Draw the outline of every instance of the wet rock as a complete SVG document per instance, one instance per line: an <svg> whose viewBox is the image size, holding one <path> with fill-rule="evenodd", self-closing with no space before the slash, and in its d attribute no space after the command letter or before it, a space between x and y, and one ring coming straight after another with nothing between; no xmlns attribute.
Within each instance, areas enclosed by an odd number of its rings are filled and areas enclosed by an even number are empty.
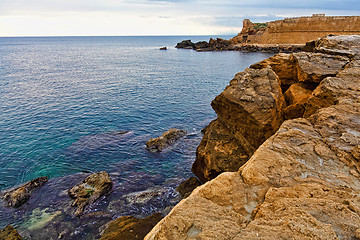
<svg viewBox="0 0 360 240"><path fill-rule="evenodd" d="M68 192L69 196L75 199L72 205L77 207L76 212L75 210L75 215L78 216L82 214L86 206L92 203L102 196L108 194L112 188L112 181L111 181L108 173L104 171L96 173L89 176L84 180L80 183L71 188Z"/></svg>
<svg viewBox="0 0 360 240"><path fill-rule="evenodd" d="M146 142L146 146L149 151L154 152L160 152L164 150L166 148L172 145L178 140L182 137L186 135L186 131L184 130L173 128L172 128L167 131L161 136L157 138L152 138L148 141Z"/></svg>
<svg viewBox="0 0 360 240"><path fill-rule="evenodd" d="M124 216L117 219L109 223L102 236L99 240L116 240L120 239L125 240L142 240L146 235L162 218L161 213L156 213L144 219L138 219L132 216Z"/></svg>
<svg viewBox="0 0 360 240"><path fill-rule="evenodd" d="M8 206L13 207L18 207L25 203L30 197L32 191L37 188L43 185L48 181L48 177L41 177L30 181L22 186L4 193L3 195L3 199L7 202Z"/></svg>
<svg viewBox="0 0 360 240"><path fill-rule="evenodd" d="M177 44L175 47L176 48L193 49L194 43L193 44L191 40L183 40L182 42L178 43Z"/></svg>
<svg viewBox="0 0 360 240"><path fill-rule="evenodd" d="M196 158L191 170L203 183L215 177L223 171L237 171L240 166L245 163L258 147L270 136L277 131L283 121L282 110L285 105L285 101L282 92L280 80L271 68L269 67L263 69L247 69L243 72L237 74L223 92L212 101L212 106L219 117L207 127L205 132L204 137L197 150Z"/></svg>
<svg viewBox="0 0 360 240"><path fill-rule="evenodd" d="M190 177L190 178L180 184L176 189L180 194L183 198L185 198L189 196L195 188L196 188L201 185L201 182L195 177Z"/></svg>
<svg viewBox="0 0 360 240"><path fill-rule="evenodd" d="M167 47L162 47L158 50L167 50Z"/></svg>
<svg viewBox="0 0 360 240"><path fill-rule="evenodd" d="M293 55L297 63L296 68L297 66L297 72L298 76L297 77L300 82L318 83L326 77L335 76L349 61L348 57L330 55L319 53L314 53L301 52L295 53Z"/></svg>
<svg viewBox="0 0 360 240"><path fill-rule="evenodd" d="M194 44L194 49L208 48L209 47L209 43L205 41L201 41Z"/></svg>
<svg viewBox="0 0 360 240"><path fill-rule="evenodd" d="M8 226L1 230L0 233L0 240L22 240L22 238L17 231L17 230L10 225L8 225Z"/></svg>

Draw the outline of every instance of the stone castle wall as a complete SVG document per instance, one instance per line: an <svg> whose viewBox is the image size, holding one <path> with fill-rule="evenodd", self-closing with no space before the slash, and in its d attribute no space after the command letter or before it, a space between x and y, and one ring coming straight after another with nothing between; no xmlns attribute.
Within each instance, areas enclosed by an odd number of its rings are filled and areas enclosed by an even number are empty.
<svg viewBox="0 0 360 240"><path fill-rule="evenodd" d="M244 26L242 31L235 39L240 43L265 44L305 44L305 43L330 34L339 35L343 35L360 34L360 16L340 16L326 17L322 14L315 14L311 17L287 18L283 20L274 21L263 24L256 24L249 21L248 19L244 20Z"/></svg>

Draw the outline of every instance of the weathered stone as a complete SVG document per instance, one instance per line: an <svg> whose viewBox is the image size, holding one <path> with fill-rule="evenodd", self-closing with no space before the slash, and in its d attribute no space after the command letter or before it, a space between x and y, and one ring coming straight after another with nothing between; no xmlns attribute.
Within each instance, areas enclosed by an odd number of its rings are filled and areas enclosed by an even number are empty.
<svg viewBox="0 0 360 240"><path fill-rule="evenodd" d="M192 40L183 40L182 42L178 43L177 44L175 47L175 48L179 48L192 49L194 45L195 44L190 41Z"/></svg>
<svg viewBox="0 0 360 240"><path fill-rule="evenodd" d="M309 98L304 115L304 117L308 117L315 113L319 109L330 106L339 102L340 101L358 101L360 94L360 77L360 61L357 60L352 62L345 67L345 69L339 72L336 77L329 77L323 80L317 88L313 92L311 97Z"/></svg>
<svg viewBox="0 0 360 240"><path fill-rule="evenodd" d="M348 63L349 59L346 57L330 55L319 53L314 53L301 52L295 53L293 55L297 63L296 65L297 69L298 79L301 82L317 83L321 82L324 78L332 76L336 76L337 73L342 70L344 66Z"/></svg>
<svg viewBox="0 0 360 240"><path fill-rule="evenodd" d="M359 236L360 222L360 163L358 157L358 151L360 143L360 90L359 85L360 73L358 69L360 64L354 60L345 67L333 66L333 58L321 55L307 55L310 62L304 69L309 66L318 64L312 76L310 69L306 78L320 79L327 75L324 66L335 68L330 77L325 77L311 95L306 106L305 118L286 120L276 132L260 145L248 161L235 172L225 172L195 189L189 197L183 200L161 221L153 229L145 238L146 240L155 239L354 239ZM233 106L240 102L236 97L245 92L253 92L253 86L248 84L238 91L233 90L227 100L224 96L230 87L217 97L215 107L219 118L214 122L221 122L221 129L227 128L229 140L233 137L240 141L237 135L240 124L244 124L242 128L252 133L253 126L240 114L244 112ZM289 103L306 101L309 91L304 96L292 94L290 89L286 97ZM205 137L208 131L215 131L213 122L206 128ZM248 106L239 105L244 109L251 109L253 101L248 101ZM213 150L208 149L209 160ZM253 112L262 110L253 107ZM278 120L277 115L273 115L274 121ZM232 155L225 151L224 155ZM260 98L265 94L258 94ZM257 115L255 119L262 119ZM324 63L329 60L330 64Z"/></svg>
<svg viewBox="0 0 360 240"><path fill-rule="evenodd" d="M7 201L9 207L18 207L25 203L30 197L32 191L46 183L49 179L46 177L42 177L32 180L25 184L17 188L4 193L3 196L4 200Z"/></svg>
<svg viewBox="0 0 360 240"><path fill-rule="evenodd" d="M72 205L77 207L76 212L75 210L75 215L78 216L82 214L86 206L92 203L102 196L109 193L112 188L112 182L107 172L103 171L101 172L95 173L89 176L84 180L80 183L71 188L68 192L69 196L75 199Z"/></svg>
<svg viewBox="0 0 360 240"><path fill-rule="evenodd" d="M304 83L297 83L290 86L290 87L284 94L285 99L289 105L283 110L283 114L286 120L287 119L293 119L295 118L302 117L305 111L306 105L308 100L311 95L312 91L308 88L312 88L312 85L308 86Z"/></svg>
<svg viewBox="0 0 360 240"><path fill-rule="evenodd" d="M117 239L126 240L142 240L146 235L162 218L161 213L156 213L144 219L138 219L132 216L124 216L117 219L109 223L103 234L100 240L119 240Z"/></svg>
<svg viewBox="0 0 360 240"><path fill-rule="evenodd" d="M222 172L227 171L236 171L254 152L258 146L259 146L278 129L283 120L282 114L282 110L285 105L285 101L282 93L279 79L270 67L263 69L246 69L244 72L238 73L222 93L213 100L212 106L219 117L207 127L202 141L197 149L196 158L192 170L199 179L203 182L207 181L215 177Z"/></svg>
<svg viewBox="0 0 360 240"><path fill-rule="evenodd" d="M188 197L195 188L201 185L201 182L195 177L190 177L190 178L180 184L176 189L180 194L183 198L184 198Z"/></svg>
<svg viewBox="0 0 360 240"><path fill-rule="evenodd" d="M17 230L10 225L9 225L0 231L0 240L22 240L22 238L17 231Z"/></svg>
<svg viewBox="0 0 360 240"><path fill-rule="evenodd" d="M295 61L294 57L290 54L283 53L279 53L272 57L266 59L260 62L254 64L249 67L251 68L258 69L262 69L268 67L269 65L279 78L281 82L282 88L285 90L291 85L297 82L298 82L297 77L297 73L296 68Z"/></svg>
<svg viewBox="0 0 360 240"><path fill-rule="evenodd" d="M351 151L352 156L357 160L360 161L360 145L353 147Z"/></svg>
<svg viewBox="0 0 360 240"><path fill-rule="evenodd" d="M172 128L167 131L161 136L157 138L152 138L148 141L146 143L146 148L152 152L160 152L164 150L166 148L172 145L178 140L182 137L186 135L186 131L184 130L173 128Z"/></svg>

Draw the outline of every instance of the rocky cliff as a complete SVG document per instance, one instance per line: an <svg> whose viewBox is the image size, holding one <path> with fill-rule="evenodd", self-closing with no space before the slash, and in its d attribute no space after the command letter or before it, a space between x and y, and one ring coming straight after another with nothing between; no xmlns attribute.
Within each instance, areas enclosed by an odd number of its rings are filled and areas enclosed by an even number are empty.
<svg viewBox="0 0 360 240"><path fill-rule="evenodd" d="M193 167L194 172L206 183L194 190L190 196L182 201L161 221L152 230L144 239L354 239L360 236L360 59L360 36L331 36L317 40L307 46L308 52L289 54L280 54L253 65L241 73L237 74L226 89L213 101L212 105L218 116L205 130L204 138L198 149L196 161Z"/></svg>
<svg viewBox="0 0 360 240"><path fill-rule="evenodd" d="M311 17L287 18L283 20L274 21L265 23L253 23L246 18L243 22L243 28L241 32L238 36L233 39L239 43L262 44L304 44L309 41L331 34L340 35L360 34L360 16L344 16L328 17L323 14L315 14Z"/></svg>

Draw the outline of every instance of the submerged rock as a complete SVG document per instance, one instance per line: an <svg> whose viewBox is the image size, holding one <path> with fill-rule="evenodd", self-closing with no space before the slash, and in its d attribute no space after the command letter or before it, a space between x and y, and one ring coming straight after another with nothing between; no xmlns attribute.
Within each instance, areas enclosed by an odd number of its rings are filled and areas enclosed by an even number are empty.
<svg viewBox="0 0 360 240"><path fill-rule="evenodd" d="M76 212L75 210L75 215L78 216L82 214L86 206L92 203L102 196L109 193L112 188L112 181L111 181L108 173L104 171L96 173L89 176L84 180L80 183L71 188L68 192L69 196L75 199L72 205L77 207Z"/></svg>
<svg viewBox="0 0 360 240"><path fill-rule="evenodd" d="M49 179L46 177L41 177L36 179L32 180L25 184L17 188L4 193L3 195L3 199L7 202L8 206L13 207L18 207L25 203L30 197L32 191L46 183Z"/></svg>
<svg viewBox="0 0 360 240"><path fill-rule="evenodd" d="M8 225L8 226L1 230L0 233L0 240L22 240L22 238L17 231L17 230L10 225Z"/></svg>
<svg viewBox="0 0 360 240"><path fill-rule="evenodd" d="M172 145L178 140L182 137L186 135L186 131L184 130L173 128L172 128L167 131L161 136L157 138L152 138L148 141L146 142L146 146L149 151L154 152L160 152L164 150L166 148Z"/></svg>
<svg viewBox="0 0 360 240"><path fill-rule="evenodd" d="M138 219L132 216L124 216L117 219L109 223L102 236L99 240L116 240L120 239L125 240L143 240L146 235L162 218L161 213L156 213L144 219Z"/></svg>

